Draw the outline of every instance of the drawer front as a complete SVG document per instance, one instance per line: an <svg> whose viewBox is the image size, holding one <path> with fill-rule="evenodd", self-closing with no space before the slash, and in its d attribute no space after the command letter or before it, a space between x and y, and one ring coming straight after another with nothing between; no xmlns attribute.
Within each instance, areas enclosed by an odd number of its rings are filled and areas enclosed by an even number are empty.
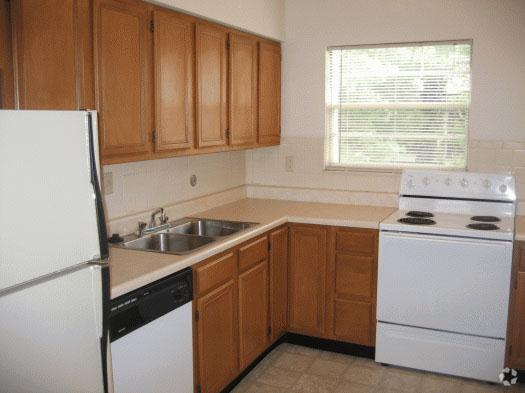
<svg viewBox="0 0 525 393"><path fill-rule="evenodd" d="M196 268L195 272L196 276L196 291L198 297L203 294L234 277L236 268L236 260L234 252L231 252L216 259Z"/></svg>
<svg viewBox="0 0 525 393"><path fill-rule="evenodd" d="M376 251L377 237L377 231L369 230L358 229L354 230L338 230L336 233L336 250L340 252L356 253L370 255L375 255Z"/></svg>
<svg viewBox="0 0 525 393"><path fill-rule="evenodd" d="M239 249L239 270L244 271L254 265L263 260L268 258L268 240L266 235L244 246Z"/></svg>
<svg viewBox="0 0 525 393"><path fill-rule="evenodd" d="M373 257L348 255L344 254L336 254L336 297L358 297L364 300L370 300L375 297L375 258Z"/></svg>

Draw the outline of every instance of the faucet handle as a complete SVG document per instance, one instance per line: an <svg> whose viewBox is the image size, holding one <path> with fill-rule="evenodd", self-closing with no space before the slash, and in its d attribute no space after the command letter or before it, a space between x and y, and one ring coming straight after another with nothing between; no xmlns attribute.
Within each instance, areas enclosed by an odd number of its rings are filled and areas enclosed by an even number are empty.
<svg viewBox="0 0 525 393"><path fill-rule="evenodd" d="M147 226L147 223L145 222L139 221L138 223L138 227L137 234L140 238L143 234L143 233Z"/></svg>
<svg viewBox="0 0 525 393"><path fill-rule="evenodd" d="M166 224L168 222L169 218L166 213L165 209L162 209L161 215L160 218L160 223L162 224Z"/></svg>

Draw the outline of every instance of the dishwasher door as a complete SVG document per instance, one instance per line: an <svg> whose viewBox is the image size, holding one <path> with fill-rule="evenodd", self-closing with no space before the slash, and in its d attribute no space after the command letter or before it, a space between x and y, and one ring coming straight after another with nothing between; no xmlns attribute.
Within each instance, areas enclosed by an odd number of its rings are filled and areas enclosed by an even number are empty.
<svg viewBox="0 0 525 393"><path fill-rule="evenodd" d="M156 319L116 340L111 343L111 352L113 372L114 393L190 393L194 391L193 384L192 313L192 302L189 302Z"/></svg>

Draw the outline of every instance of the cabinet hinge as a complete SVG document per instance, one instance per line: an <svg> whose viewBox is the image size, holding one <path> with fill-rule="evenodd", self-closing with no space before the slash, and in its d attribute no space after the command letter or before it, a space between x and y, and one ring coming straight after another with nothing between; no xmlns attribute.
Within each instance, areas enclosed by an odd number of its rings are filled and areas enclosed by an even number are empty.
<svg viewBox="0 0 525 393"><path fill-rule="evenodd" d="M152 135L152 142L155 143L156 143L156 132L157 131L153 130Z"/></svg>
<svg viewBox="0 0 525 393"><path fill-rule="evenodd" d="M230 49L230 39L228 38L226 42L226 45L227 49Z"/></svg>
<svg viewBox="0 0 525 393"><path fill-rule="evenodd" d="M195 312L195 320L198 321L199 321L200 317L199 311L197 309Z"/></svg>
<svg viewBox="0 0 525 393"><path fill-rule="evenodd" d="M271 252L271 247L272 249L271 245L271 242L268 242L268 251Z"/></svg>
<svg viewBox="0 0 525 393"><path fill-rule="evenodd" d="M153 32L154 32L154 22L152 19L150 22L150 31Z"/></svg>

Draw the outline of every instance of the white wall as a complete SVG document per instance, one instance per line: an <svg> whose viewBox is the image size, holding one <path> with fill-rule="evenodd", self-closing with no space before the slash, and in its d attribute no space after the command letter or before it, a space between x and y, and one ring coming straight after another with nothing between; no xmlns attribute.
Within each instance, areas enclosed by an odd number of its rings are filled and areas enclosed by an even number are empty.
<svg viewBox="0 0 525 393"><path fill-rule="evenodd" d="M194 156L181 157L103 166L103 173L104 177L112 176L113 182L112 192L105 186L104 195L107 219L114 230L126 233L134 230L139 217L143 219L148 216L151 211L159 207L170 207L174 205L234 189L245 184L245 153L241 151L235 151ZM193 173L197 176L197 183L195 187L191 187L189 179ZM125 227L117 227L112 224L117 221L123 223ZM129 228L129 221L125 217L134 217L131 223L134 228ZM179 218L171 215L172 219Z"/></svg>
<svg viewBox="0 0 525 393"><path fill-rule="evenodd" d="M284 0L157 0L152 2L170 7L225 24L277 40L284 40L285 31L284 26Z"/></svg>
<svg viewBox="0 0 525 393"><path fill-rule="evenodd" d="M289 190L280 194L290 196L295 188L296 198L314 198L310 190L326 190L325 197L329 199L331 190L348 191L347 200L352 201L352 192L367 192L370 203L394 201L393 197L398 191L399 175L323 171L325 48L331 45L349 45L460 39L473 39L472 70L472 101L470 115L469 169L480 171L512 171L519 177L521 198L525 198L525 0L286 0L285 15L286 41L283 45L282 146L247 153L247 179L253 196L279 196L278 187ZM285 156L294 157L294 173L285 172Z"/></svg>

